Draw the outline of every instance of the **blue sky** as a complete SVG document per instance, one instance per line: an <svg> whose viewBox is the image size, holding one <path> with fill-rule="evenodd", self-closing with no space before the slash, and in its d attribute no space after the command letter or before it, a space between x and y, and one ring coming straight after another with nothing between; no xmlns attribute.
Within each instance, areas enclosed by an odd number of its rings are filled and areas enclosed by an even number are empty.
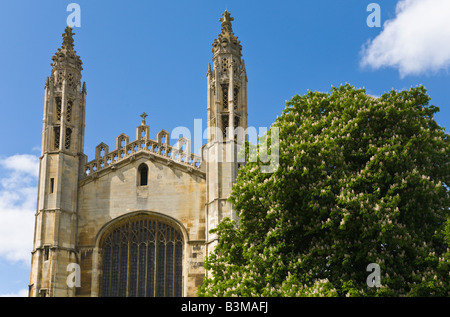
<svg viewBox="0 0 450 317"><path fill-rule="evenodd" d="M219 18L226 8L234 18L233 29L241 41L248 77L248 126L269 127L284 108L284 103L296 94L304 94L309 90L329 91L331 87L346 83L366 89L367 93L378 96L392 89L401 90L422 84L428 89L432 104L441 107L436 119L441 126L450 127L450 99L448 95L450 84L450 26L443 14L450 12L449 0L382 0L377 1L351 0L281 1L249 0L244 1L202 0L135 1L113 0L109 1L1 0L0 8L0 132L3 136L0 154L0 295L20 296L26 294L29 277L37 185L37 173L40 151L45 80L51 70L51 58L60 46L68 14L66 7L74 1L81 7L81 27L75 29L75 48L83 62L83 79L87 86L87 103L85 141L85 153L92 159L95 146L102 142L114 147L116 137L124 132L134 140L136 126L140 124L140 114L145 111L152 139L161 128L170 131L180 126L193 130L195 119L201 119L206 129L206 74L208 62L212 59L211 44L220 32ZM369 27L367 6L374 2L380 6L381 27Z"/></svg>

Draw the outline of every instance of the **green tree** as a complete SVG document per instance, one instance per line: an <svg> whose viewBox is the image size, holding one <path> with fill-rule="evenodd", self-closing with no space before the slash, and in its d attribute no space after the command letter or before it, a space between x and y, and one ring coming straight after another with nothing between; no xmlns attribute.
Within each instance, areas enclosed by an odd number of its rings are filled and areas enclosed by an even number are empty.
<svg viewBox="0 0 450 317"><path fill-rule="evenodd" d="M377 98L367 95L364 90L345 85L332 89L330 93L310 92L303 96L295 95L272 126L279 128L279 166L274 173L262 173L258 162L249 162L240 169L230 200L239 214L239 225L229 219L224 219L214 231L219 235L219 242L214 252L207 258L205 266L210 273L199 290L201 296L450 296L450 220L449 216L450 196L450 138L432 117L439 108L429 104L430 98L422 86L399 92L392 91ZM367 286L367 265L377 263L381 269L381 287Z"/></svg>

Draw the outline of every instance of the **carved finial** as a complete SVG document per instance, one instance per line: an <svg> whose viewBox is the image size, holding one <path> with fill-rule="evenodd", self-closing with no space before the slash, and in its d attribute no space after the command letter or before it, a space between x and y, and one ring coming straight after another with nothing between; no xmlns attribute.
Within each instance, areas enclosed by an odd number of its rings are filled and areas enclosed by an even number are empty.
<svg viewBox="0 0 450 317"><path fill-rule="evenodd" d="M212 76L212 72L210 63L208 63L207 76Z"/></svg>
<svg viewBox="0 0 450 317"><path fill-rule="evenodd" d="M73 50L74 46L73 41L74 43L73 36L74 35L76 34L72 32L72 28L69 26L67 26L63 35L62 33L63 38L63 42L62 46L63 50L64 48L68 50Z"/></svg>
<svg viewBox="0 0 450 317"><path fill-rule="evenodd" d="M229 12L226 9L223 14L221 19L218 20L222 22L221 27L222 25L221 31L222 31L212 45L213 47L213 53L217 55L218 51L224 52L230 49L239 55L241 55L242 46L241 46L237 36L235 36L233 32L232 27L231 21L234 21L234 18L231 17Z"/></svg>
<svg viewBox="0 0 450 317"><path fill-rule="evenodd" d="M58 50L52 58L53 62L52 65L53 67L58 66L69 66L77 68L80 72L82 69L82 62L80 58L76 53L74 49L74 44L73 35L76 34L72 32L72 28L69 26L67 26L64 33L62 34L63 40L62 47L58 49Z"/></svg>
<svg viewBox="0 0 450 317"><path fill-rule="evenodd" d="M245 66L245 62L243 58L242 60L241 65L241 76L243 76L244 77L246 81L248 81L247 79L247 75Z"/></svg>
<svg viewBox="0 0 450 317"><path fill-rule="evenodd" d="M218 20L221 22L222 22L222 32L223 34L228 33L232 33L232 28L231 21L234 21L234 17L233 19L230 14L226 9L221 19Z"/></svg>
<svg viewBox="0 0 450 317"><path fill-rule="evenodd" d="M144 111L140 116L142 117L142 121L141 124L144 125L146 124L145 118L148 116Z"/></svg>

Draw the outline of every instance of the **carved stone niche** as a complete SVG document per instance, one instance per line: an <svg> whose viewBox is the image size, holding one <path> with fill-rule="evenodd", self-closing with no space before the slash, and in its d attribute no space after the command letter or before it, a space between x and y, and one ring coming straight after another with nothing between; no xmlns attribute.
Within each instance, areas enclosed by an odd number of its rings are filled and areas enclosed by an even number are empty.
<svg viewBox="0 0 450 317"><path fill-rule="evenodd" d="M149 139L150 129L148 125L141 125L136 128L136 140L143 139L147 140Z"/></svg>
<svg viewBox="0 0 450 317"><path fill-rule="evenodd" d="M100 159L98 158L105 157L109 152L109 146L102 142L95 148L95 159ZM101 151L104 151L104 154L102 155Z"/></svg>
<svg viewBox="0 0 450 317"><path fill-rule="evenodd" d="M163 129L161 131L157 133L157 142L160 147L162 145L169 146L170 138L170 133Z"/></svg>
<svg viewBox="0 0 450 317"><path fill-rule="evenodd" d="M127 144L128 146L129 140L129 136L123 133L116 138L116 149L121 149L126 147Z"/></svg>
<svg viewBox="0 0 450 317"><path fill-rule="evenodd" d="M177 140L176 147L179 151L186 155L186 158L190 157L191 151L191 143L190 139L189 139L184 136L181 137L181 138ZM185 150L183 150L183 145L186 145Z"/></svg>

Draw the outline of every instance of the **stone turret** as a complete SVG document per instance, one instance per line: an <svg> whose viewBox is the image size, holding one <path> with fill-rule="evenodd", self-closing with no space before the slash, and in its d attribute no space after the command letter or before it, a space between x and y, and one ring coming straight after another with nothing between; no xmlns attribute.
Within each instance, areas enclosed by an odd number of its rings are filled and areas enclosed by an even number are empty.
<svg viewBox="0 0 450 317"><path fill-rule="evenodd" d="M221 32L212 44L213 62L213 70L208 63L207 78L207 93L208 144L204 147L207 164L207 217L208 231L216 226L225 217L237 219L233 206L227 201L231 193L232 187L236 179L238 167L245 162L238 161L237 152L246 139L245 132L247 128L247 78L242 56L242 47L238 38L234 35L231 22L234 20L226 10L221 19ZM208 233L208 253L214 248L217 237Z"/></svg>
<svg viewBox="0 0 450 317"><path fill-rule="evenodd" d="M42 138L42 151L40 161L40 169L34 243L32 254L32 260L29 290L29 296L75 296L75 288L69 288L66 282L68 265L72 263L78 264L78 257L76 247L77 203L78 182L80 175L80 167L85 159L83 152L85 119L86 89L85 83L81 84L82 61L74 50L72 29L68 27L64 31L62 45L53 57L51 76L46 79L45 90Z"/></svg>

